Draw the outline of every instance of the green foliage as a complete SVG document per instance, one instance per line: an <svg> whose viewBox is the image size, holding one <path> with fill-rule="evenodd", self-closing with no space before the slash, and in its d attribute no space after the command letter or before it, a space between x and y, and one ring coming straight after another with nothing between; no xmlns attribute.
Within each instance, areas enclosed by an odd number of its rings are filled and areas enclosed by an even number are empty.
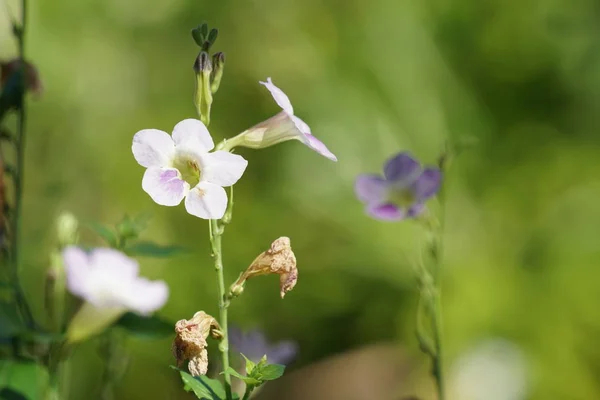
<svg viewBox="0 0 600 400"><path fill-rule="evenodd" d="M141 316L134 313L128 312L121 317L115 324L115 326L125 329L131 335L139 338L148 339L159 339L171 336L173 333L174 323L170 322L155 315L147 317Z"/></svg>
<svg viewBox="0 0 600 400"><path fill-rule="evenodd" d="M95 222L89 222L85 225L93 231L105 241L109 246L113 248L117 246L118 240L116 232L105 226L99 223Z"/></svg>
<svg viewBox="0 0 600 400"><path fill-rule="evenodd" d="M41 399L48 381L47 371L41 365L31 362L4 360L0 360L0 388L5 399L14 399L25 398L31 400L36 400Z"/></svg>
<svg viewBox="0 0 600 400"><path fill-rule="evenodd" d="M245 382L248 386L257 387L268 381L280 378L283 374L285 369L285 365L275 364L268 364L266 356L264 356L257 364L247 358L242 354L246 362L245 366L246 374L245 376L240 374L234 368L229 367L228 372L233 376Z"/></svg>
<svg viewBox="0 0 600 400"><path fill-rule="evenodd" d="M178 371L184 384L184 388L187 392L192 391L198 399L207 400L221 400L225 399L225 390L221 382L217 380L208 378L204 376L194 377L188 373L173 366L170 367ZM233 395L234 400L240 398L236 395Z"/></svg>
<svg viewBox="0 0 600 400"><path fill-rule="evenodd" d="M0 337L5 338L14 337L24 331L24 327L18 315L15 303L0 302Z"/></svg>
<svg viewBox="0 0 600 400"><path fill-rule="evenodd" d="M28 400L28 398L20 392L14 390L10 388L4 388L0 390L0 400Z"/></svg>
<svg viewBox="0 0 600 400"><path fill-rule="evenodd" d="M170 245L162 245L147 241L140 241L130 245L125 248L125 253L131 256L133 256L163 258L169 257L177 255L184 253L186 249L180 246Z"/></svg>

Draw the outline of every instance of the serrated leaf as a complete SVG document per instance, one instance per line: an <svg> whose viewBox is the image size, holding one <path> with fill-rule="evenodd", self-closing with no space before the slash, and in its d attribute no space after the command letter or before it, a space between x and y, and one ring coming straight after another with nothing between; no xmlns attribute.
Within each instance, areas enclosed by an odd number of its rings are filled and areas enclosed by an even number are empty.
<svg viewBox="0 0 600 400"><path fill-rule="evenodd" d="M42 398L43 393L48 381L48 375L46 369L37 363L29 362L18 362L10 360L0 360L0 387L11 390L20 394L27 399L34 400Z"/></svg>
<svg viewBox="0 0 600 400"><path fill-rule="evenodd" d="M269 364L256 368L253 372L253 376L262 381L267 381L274 380L280 378L283 374L285 370L285 365L277 364Z"/></svg>
<svg viewBox="0 0 600 400"><path fill-rule="evenodd" d="M124 329L133 336L145 339L159 339L171 336L174 332L174 324L157 316L151 316L147 317L138 315L134 313L128 312L121 317L114 325Z"/></svg>
<svg viewBox="0 0 600 400"><path fill-rule="evenodd" d="M204 400L221 400L225 399L225 391L220 381L208 378L204 376L194 377L188 373L173 366L170 367L178 371L184 384L184 390L193 392L197 398Z"/></svg>
<svg viewBox="0 0 600 400"><path fill-rule="evenodd" d="M255 378L250 376L246 376L239 373L234 369L232 367L228 367L227 371L230 375L235 377L241 380L247 384L248 385L256 386L261 384L261 381L260 381Z"/></svg>
<svg viewBox="0 0 600 400"><path fill-rule="evenodd" d="M0 392L0 399L3 400L28 400L28 398L20 392L17 391L9 388L3 388Z"/></svg>
<svg viewBox="0 0 600 400"><path fill-rule="evenodd" d="M0 302L0 337L12 337L22 333L25 329L19 317L15 304L8 303L4 302Z"/></svg>
<svg viewBox="0 0 600 400"><path fill-rule="evenodd" d="M184 253L187 250L184 248L179 246L169 245L160 245L152 242L146 241L141 241L128 246L125 250L126 253L131 256L140 256L161 258L168 257Z"/></svg>
<svg viewBox="0 0 600 400"><path fill-rule="evenodd" d="M117 243L117 237L116 233L109 228L99 223L95 222L89 222L85 225L97 234L108 243L110 247L116 247Z"/></svg>

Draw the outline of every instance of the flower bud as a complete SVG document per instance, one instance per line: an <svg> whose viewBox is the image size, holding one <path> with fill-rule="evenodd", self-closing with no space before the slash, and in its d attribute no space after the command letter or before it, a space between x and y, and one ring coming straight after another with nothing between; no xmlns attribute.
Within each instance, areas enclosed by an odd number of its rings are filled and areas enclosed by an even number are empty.
<svg viewBox="0 0 600 400"><path fill-rule="evenodd" d="M194 97L195 106L200 118L205 125L209 125L210 119L210 111L212 103L211 81L212 65L209 55L206 51L202 51L195 60L194 67L196 78L196 87Z"/></svg>
<svg viewBox="0 0 600 400"><path fill-rule="evenodd" d="M223 75L225 62L225 56L223 52L219 52L214 54L212 60L213 66L213 70L211 84L211 91L213 94L217 92L219 88L221 80Z"/></svg>
<svg viewBox="0 0 600 400"><path fill-rule="evenodd" d="M76 244L78 240L78 221L74 215L68 212L62 212L57 219L57 234L59 246L62 248L71 245Z"/></svg>
<svg viewBox="0 0 600 400"><path fill-rule="evenodd" d="M188 369L193 376L205 375L207 371L208 365L207 339L209 335L215 339L221 339L223 335L216 319L202 311L198 311L189 321L184 319L177 322L175 326L176 337L173 342L172 348L172 352L179 368L185 360L189 360Z"/></svg>
<svg viewBox="0 0 600 400"><path fill-rule="evenodd" d="M285 141L296 140L304 141L304 135L290 115L282 111L274 116L252 127L227 141L225 147L225 151L237 147L245 147L255 149L260 149L272 146Z"/></svg>
<svg viewBox="0 0 600 400"><path fill-rule="evenodd" d="M292 290L296 284L298 276L295 256L291 248L290 239L287 237L280 237L272 243L270 248L258 256L247 269L230 288L229 297L235 297L242 293L245 281L250 278L256 276L272 274L276 274L280 276L280 294L282 299L288 291Z"/></svg>

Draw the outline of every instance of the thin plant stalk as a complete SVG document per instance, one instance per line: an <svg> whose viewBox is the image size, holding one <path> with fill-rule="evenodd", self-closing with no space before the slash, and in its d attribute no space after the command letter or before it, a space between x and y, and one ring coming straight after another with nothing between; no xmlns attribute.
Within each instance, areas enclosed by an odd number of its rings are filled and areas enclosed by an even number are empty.
<svg viewBox="0 0 600 400"><path fill-rule="evenodd" d="M219 345L219 350L221 351L226 395L227 400L232 400L231 379L229 372L229 354L228 331L228 318L227 314L228 308L228 303L226 299L222 254L221 239L224 227L219 225L218 220L210 220L209 226L210 238L214 260L215 269L217 274L219 301L219 323L221 327L223 337Z"/></svg>

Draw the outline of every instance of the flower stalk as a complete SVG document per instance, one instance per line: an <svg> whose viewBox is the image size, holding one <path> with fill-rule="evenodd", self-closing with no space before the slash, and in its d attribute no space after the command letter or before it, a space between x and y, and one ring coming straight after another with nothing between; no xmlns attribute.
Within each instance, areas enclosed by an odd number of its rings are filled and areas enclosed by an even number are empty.
<svg viewBox="0 0 600 400"><path fill-rule="evenodd" d="M223 335L219 347L222 356L223 372L225 384L226 400L232 400L231 381L231 377L229 373L229 357L228 328L228 303L226 297L222 256L221 238L224 230L224 226L219 224L219 220L211 219L209 223L209 231L215 268L217 275L219 302L219 322Z"/></svg>

